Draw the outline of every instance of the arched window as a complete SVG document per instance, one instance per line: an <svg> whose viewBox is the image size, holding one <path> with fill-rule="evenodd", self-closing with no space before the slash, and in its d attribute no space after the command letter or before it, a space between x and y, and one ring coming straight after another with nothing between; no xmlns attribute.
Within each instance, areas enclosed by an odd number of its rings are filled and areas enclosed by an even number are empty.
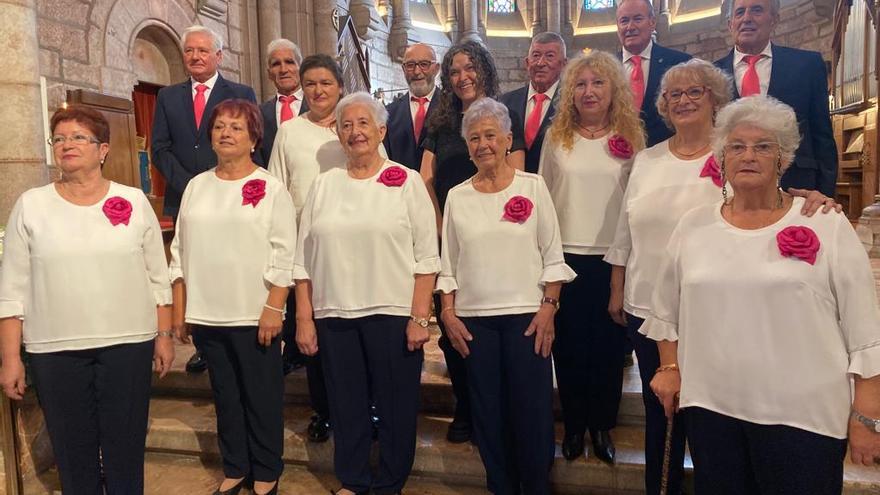
<svg viewBox="0 0 880 495"><path fill-rule="evenodd" d="M509 14L515 12L515 5L514 0L488 0L488 9L490 13L505 14Z"/></svg>
<svg viewBox="0 0 880 495"><path fill-rule="evenodd" d="M606 9L614 7L614 0L583 0L584 10L589 11Z"/></svg>

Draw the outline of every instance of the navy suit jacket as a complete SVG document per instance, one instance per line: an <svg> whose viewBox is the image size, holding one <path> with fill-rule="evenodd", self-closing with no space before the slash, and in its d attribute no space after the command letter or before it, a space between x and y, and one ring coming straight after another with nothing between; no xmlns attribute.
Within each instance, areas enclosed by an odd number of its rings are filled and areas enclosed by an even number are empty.
<svg viewBox="0 0 880 495"><path fill-rule="evenodd" d="M422 144L428 132L428 118L436 107L439 97L439 89L436 89L428 107L424 126L418 139L414 135L414 126L410 106L410 93L408 92L402 97L396 99L386 106L388 113L387 129L383 144L386 150L389 160L399 163L419 172L424 151Z"/></svg>
<svg viewBox="0 0 880 495"><path fill-rule="evenodd" d="M255 93L251 87L226 80L219 74L207 102L200 127L196 128L194 112L191 79L160 89L157 98L152 131L151 156L153 165L157 167L166 180L166 186L163 212L167 215L176 216L179 209L182 194L191 178L215 166L217 159L211 145L208 129L208 121L216 105L222 101L233 98L246 99L256 103Z"/></svg>
<svg viewBox="0 0 880 495"><path fill-rule="evenodd" d="M267 167L268 165L278 128L276 116L276 109L277 95L261 104L260 107L264 125L263 139L260 146L260 154L262 161L261 166ZM301 103L300 110L298 115L301 115L308 111L308 106L307 102L304 98Z"/></svg>
<svg viewBox="0 0 880 495"><path fill-rule="evenodd" d="M525 171L537 174L541 152L546 132L549 127L554 116L562 88L560 84L557 88L556 92L545 115L531 148L526 149ZM501 96L498 100L506 105L513 114L516 115L524 129L525 124L527 100L529 91L530 83L520 88L511 91Z"/></svg>
<svg viewBox="0 0 880 495"><path fill-rule="evenodd" d="M772 65L768 94L793 108L797 117L801 138L792 166L785 173L782 180L784 188L794 187L820 191L827 196L834 197L837 177L838 159L829 112L826 68L820 53L771 44ZM733 66L734 54L732 49L725 57L715 62L715 65L731 74L735 74ZM738 91L734 83L734 98L740 98Z"/></svg>
<svg viewBox="0 0 880 495"><path fill-rule="evenodd" d="M667 139L675 133L665 123L657 110L656 101L659 95L661 79L668 69L692 58L689 54L664 47L656 43L653 43L647 81L640 116L644 123L646 135L646 143L648 147L652 146Z"/></svg>

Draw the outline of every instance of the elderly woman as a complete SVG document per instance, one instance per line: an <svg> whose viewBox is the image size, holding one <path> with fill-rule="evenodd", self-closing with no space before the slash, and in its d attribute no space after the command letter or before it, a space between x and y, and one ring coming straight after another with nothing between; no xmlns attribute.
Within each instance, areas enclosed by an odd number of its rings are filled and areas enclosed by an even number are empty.
<svg viewBox="0 0 880 495"><path fill-rule="evenodd" d="M0 384L8 397L20 400L25 392L25 371L20 355L22 341L28 354L32 376L47 425L64 493L144 493L144 447L148 415L152 359L161 377L170 369L174 354L171 332L171 292L160 227L150 204L140 190L109 181L102 176L102 166L109 151L110 133L108 121L98 112L78 105L56 111L51 120L49 142L62 177L56 182L24 192L16 202L6 227L5 250L0 280Z"/></svg>
<svg viewBox="0 0 880 495"><path fill-rule="evenodd" d="M225 478L215 493L233 495L239 492L249 477L254 481L254 494L278 493L277 481L282 471L283 418L282 409L283 382L280 333L289 289L293 282L293 262L296 240L293 203L283 184L251 160L251 155L262 139L262 118L256 105L245 100L234 99L218 103L208 122L212 145L218 157L218 166L191 179L184 193L172 248L170 271L173 282L175 332L182 341L188 341L191 324L193 337L206 356L216 412L219 445Z"/></svg>
<svg viewBox="0 0 880 495"><path fill-rule="evenodd" d="M465 361L472 404L475 437L487 474L488 490L497 495L526 493L532 495L549 494L549 473L554 455L551 352L554 338L554 316L558 308L561 284L575 278L575 273L565 264L554 205L542 177L515 169L505 160L512 143L511 120L506 106L486 97L472 104L464 116L461 131L478 171L472 178L451 189L445 205L442 242L442 270L436 286L442 297L441 315L452 345Z"/></svg>
<svg viewBox="0 0 880 495"><path fill-rule="evenodd" d="M473 176L477 171L469 155L468 147L462 136L461 126L463 113L476 101L483 97L495 98L500 96L498 76L492 56L483 45L473 42L465 42L449 49L443 59L441 66L441 87L437 108L429 115L428 134L423 142L424 152L420 172L427 186L436 207L438 228L442 222L441 217L450 189ZM462 360L449 341L442 319L438 318L441 335L439 345L444 354L456 401L455 414L447 433L447 440L454 443L462 443L471 440L471 415L466 368ZM520 119L510 112L510 117L514 125L512 142L507 160L512 167L523 170L525 165L525 143ZM435 309L440 306L439 296L434 298Z"/></svg>
<svg viewBox="0 0 880 495"><path fill-rule="evenodd" d="M426 189L417 172L387 160L378 151L386 132L387 110L367 93L357 92L342 99L336 109L337 136L348 158L344 168L333 168L316 178L303 208L294 270L297 308L297 343L304 354L313 355L320 350L334 426L334 463L336 475L342 485L337 494L400 494L411 470L414 456L423 345L428 339L431 294L439 264L433 209ZM371 395L378 413L379 470L373 475L369 466L372 432L369 407Z"/></svg>
<svg viewBox="0 0 880 495"><path fill-rule="evenodd" d="M606 462L614 463L615 449L609 432L616 424L623 383L623 359L626 335L606 311L610 292L611 267L602 259L612 242L634 152L645 148L642 124L632 102L632 95L623 67L617 58L605 52L593 51L588 55L569 62L563 74L560 104L543 149L539 169L546 182L558 214L565 262L578 274L578 278L563 289L556 318L556 336L553 352L565 428L562 452L565 459L574 460L584 452L584 434L589 429L595 455Z"/></svg>
<svg viewBox="0 0 880 495"><path fill-rule="evenodd" d="M651 385L671 417L679 392L694 462L697 493L728 494L772 493L801 495L841 493L844 457L848 438L855 463L873 464L880 455L880 322L874 280L866 254L846 217L841 214L801 216L804 200L781 192L778 181L792 160L800 138L793 109L769 97L751 96L733 103L719 113L712 140L713 152L734 195L722 191L724 199L692 210L682 217L669 241L657 280L650 317L639 331L658 342L661 362Z"/></svg>

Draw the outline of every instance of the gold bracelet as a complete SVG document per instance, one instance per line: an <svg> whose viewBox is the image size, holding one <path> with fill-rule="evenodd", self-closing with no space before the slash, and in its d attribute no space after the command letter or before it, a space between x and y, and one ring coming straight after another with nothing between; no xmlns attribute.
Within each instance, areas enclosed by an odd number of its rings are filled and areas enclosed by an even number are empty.
<svg viewBox="0 0 880 495"><path fill-rule="evenodd" d="M268 304L264 304L264 308L272 310L277 312L283 315L286 313L284 309L274 307Z"/></svg>
<svg viewBox="0 0 880 495"><path fill-rule="evenodd" d="M173 338L173 333L170 331L158 331L157 334L160 337L164 337Z"/></svg>
<svg viewBox="0 0 880 495"><path fill-rule="evenodd" d="M673 363L673 364L662 365L655 370L655 374L667 371L677 371L681 372L678 365Z"/></svg>

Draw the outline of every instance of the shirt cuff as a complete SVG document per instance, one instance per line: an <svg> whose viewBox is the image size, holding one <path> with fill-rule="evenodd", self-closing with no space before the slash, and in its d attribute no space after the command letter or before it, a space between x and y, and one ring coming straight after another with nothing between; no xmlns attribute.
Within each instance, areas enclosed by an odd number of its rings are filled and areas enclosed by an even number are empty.
<svg viewBox="0 0 880 495"><path fill-rule="evenodd" d="M294 274L293 270L274 267L269 267L263 276L265 282L277 287L292 287L294 283L293 273Z"/></svg>
<svg viewBox="0 0 880 495"><path fill-rule="evenodd" d="M544 268L540 280L542 284L557 282L562 282L566 283L572 281L577 275L568 265L562 262L543 267Z"/></svg>
<svg viewBox="0 0 880 495"><path fill-rule="evenodd" d="M421 260L416 263L414 272L417 274L434 274L440 272L440 259L437 255L436 256Z"/></svg>
<svg viewBox="0 0 880 495"><path fill-rule="evenodd" d="M308 272L303 265L294 264L293 275L293 280L310 280L311 278Z"/></svg>
<svg viewBox="0 0 880 495"><path fill-rule="evenodd" d="M458 290L457 282L454 276L446 275L441 274L438 278L436 283L435 292L439 292L448 294Z"/></svg>
<svg viewBox="0 0 880 495"><path fill-rule="evenodd" d="M629 249L610 247L603 258L603 261L612 265L619 266L626 266L629 257L630 251Z"/></svg>
<svg viewBox="0 0 880 495"><path fill-rule="evenodd" d="M880 375L880 340L850 353L850 364L847 371L852 374L857 375L865 379Z"/></svg>
<svg viewBox="0 0 880 495"><path fill-rule="evenodd" d="M638 330L639 333L646 336L651 339L657 341L669 341L673 342L678 341L678 328L676 324L661 319L651 314L641 326Z"/></svg>
<svg viewBox="0 0 880 495"><path fill-rule="evenodd" d="M9 300L0 301L0 318L15 317L20 317L24 316L24 306L21 301Z"/></svg>
<svg viewBox="0 0 880 495"><path fill-rule="evenodd" d="M184 278L184 275L180 266L181 265L175 265L173 264L168 267L169 273L170 284L171 283L173 284L176 280Z"/></svg>
<svg viewBox="0 0 880 495"><path fill-rule="evenodd" d="M169 287L152 291L156 302L157 306L164 306L171 305L173 301L172 296L172 289Z"/></svg>

